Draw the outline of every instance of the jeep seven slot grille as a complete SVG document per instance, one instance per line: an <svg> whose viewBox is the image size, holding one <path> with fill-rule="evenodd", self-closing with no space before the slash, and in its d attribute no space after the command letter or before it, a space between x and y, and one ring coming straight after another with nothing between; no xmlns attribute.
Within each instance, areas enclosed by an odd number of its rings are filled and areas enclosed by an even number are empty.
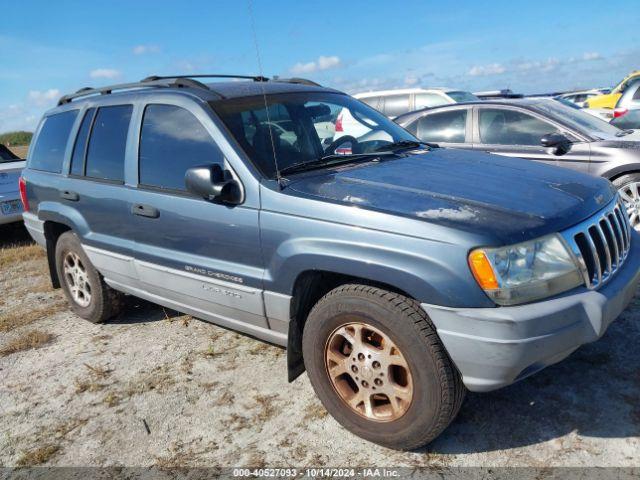
<svg viewBox="0 0 640 480"><path fill-rule="evenodd" d="M571 248L579 263L586 286L591 289L598 288L609 280L620 269L627 257L630 249L631 235L631 226L623 204L617 197L609 206L583 222L563 233L564 238Z"/></svg>

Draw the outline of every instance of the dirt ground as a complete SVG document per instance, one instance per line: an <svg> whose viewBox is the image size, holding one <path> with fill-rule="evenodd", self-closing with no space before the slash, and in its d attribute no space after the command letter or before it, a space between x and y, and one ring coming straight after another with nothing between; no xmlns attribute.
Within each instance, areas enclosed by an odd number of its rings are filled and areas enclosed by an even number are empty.
<svg viewBox="0 0 640 480"><path fill-rule="evenodd" d="M511 387L490 394L469 394L457 420L425 451L395 452L366 442L345 431L329 416L316 398L305 374L290 385L286 380L286 355L284 350L133 298L122 315L106 325L92 325L68 312L61 291L50 290L44 256L38 247L33 245L22 228L0 228L0 465L125 466L405 466L640 466L640 296L630 306L599 342L585 346L565 361Z"/></svg>

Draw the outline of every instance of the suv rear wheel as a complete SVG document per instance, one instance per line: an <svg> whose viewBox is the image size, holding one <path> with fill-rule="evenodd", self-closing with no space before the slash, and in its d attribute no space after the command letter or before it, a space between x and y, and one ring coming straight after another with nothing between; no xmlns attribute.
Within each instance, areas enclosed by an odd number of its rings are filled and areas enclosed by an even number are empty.
<svg viewBox="0 0 640 480"><path fill-rule="evenodd" d="M303 349L305 365L313 387L327 410L345 427L357 435L384 446L397 449L414 449L429 443L445 429L457 414L464 398L465 390L459 374L446 353L429 319L417 302L402 295L366 285L349 284L336 288L323 297L311 310L303 334Z"/></svg>
<svg viewBox="0 0 640 480"><path fill-rule="evenodd" d="M104 322L118 313L121 304L122 294L110 288L104 281L102 277L89 260L83 249L76 235L72 232L65 232L59 238L56 244L55 258L58 277L71 308L77 315L93 323Z"/></svg>

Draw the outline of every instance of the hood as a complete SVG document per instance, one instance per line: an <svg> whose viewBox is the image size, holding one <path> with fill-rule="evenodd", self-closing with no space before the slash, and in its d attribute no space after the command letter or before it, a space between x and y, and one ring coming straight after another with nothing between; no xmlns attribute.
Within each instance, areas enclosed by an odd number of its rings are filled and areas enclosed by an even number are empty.
<svg viewBox="0 0 640 480"><path fill-rule="evenodd" d="M513 243L563 230L592 215L612 200L616 191L607 180L578 173L567 169L540 164L532 161L454 149L436 149L432 151L314 172L294 179L287 189L291 194L307 196L413 218L483 235L503 244Z"/></svg>

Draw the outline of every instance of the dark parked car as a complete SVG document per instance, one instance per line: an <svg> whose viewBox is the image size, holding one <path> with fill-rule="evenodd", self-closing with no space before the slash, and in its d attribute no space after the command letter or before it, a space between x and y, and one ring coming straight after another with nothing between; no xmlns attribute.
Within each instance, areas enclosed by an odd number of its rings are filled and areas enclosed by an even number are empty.
<svg viewBox="0 0 640 480"><path fill-rule="evenodd" d="M73 312L92 322L103 322L117 313L123 291L288 348L289 379L293 380L306 369L313 387L329 412L345 427L363 437L390 447L411 449L427 443L443 431L460 410L466 390L487 391L509 385L567 357L581 345L599 339L634 296L640 276L640 236L630 228L617 193L609 182L573 171L480 153L428 147L376 110L346 94L319 86L258 78L204 84L192 78L151 78L139 83L85 90L64 98L39 124L21 182L25 223L34 240L46 248L53 286L62 287ZM335 112L346 111L369 133L342 136L324 145L322 139Z"/></svg>
<svg viewBox="0 0 640 480"><path fill-rule="evenodd" d="M485 151L495 154L539 161L547 164L569 168L611 180L620 193L634 228L640 230L640 144L637 137L583 111L569 107L554 99L519 99L515 100L492 100L424 109L398 117L395 121L415 135L422 141L436 143L442 146Z"/></svg>

